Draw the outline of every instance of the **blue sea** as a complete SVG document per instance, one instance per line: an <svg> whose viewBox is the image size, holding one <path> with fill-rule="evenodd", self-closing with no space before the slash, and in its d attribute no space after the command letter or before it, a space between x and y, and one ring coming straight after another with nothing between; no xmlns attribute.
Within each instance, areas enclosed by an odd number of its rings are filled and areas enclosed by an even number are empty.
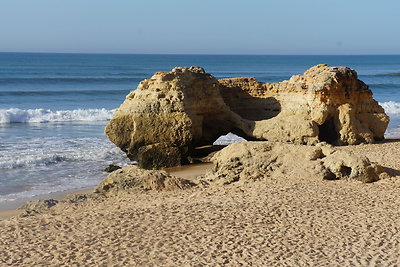
<svg viewBox="0 0 400 267"><path fill-rule="evenodd" d="M323 63L333 66L347 66L357 70L360 79L370 86L374 94L374 98L378 100L392 119L386 137L400 137L400 56L240 56L218 55L123 55L101 54L50 54L28 53L0 53L0 209L14 207L24 201L92 187L101 181L106 175L102 170L110 164L128 165L129 161L122 152L111 143L103 134L104 127L116 108L122 103L129 92L135 89L141 80L151 77L154 72L169 71L176 66L200 66L217 78L236 77L254 77L263 82L278 82L288 79L295 74L301 74L310 67ZM219 142L230 142L236 139L230 134Z"/></svg>

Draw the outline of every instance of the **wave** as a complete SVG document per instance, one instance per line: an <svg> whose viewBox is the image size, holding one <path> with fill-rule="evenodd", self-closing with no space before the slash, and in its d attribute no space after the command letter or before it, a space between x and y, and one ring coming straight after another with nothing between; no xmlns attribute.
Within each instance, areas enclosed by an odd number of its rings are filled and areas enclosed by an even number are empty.
<svg viewBox="0 0 400 267"><path fill-rule="evenodd" d="M139 73L131 72L133 73L126 72L122 72L120 73L116 73L113 75L124 76L142 76L140 77L146 76L150 76L153 74L145 73Z"/></svg>
<svg viewBox="0 0 400 267"><path fill-rule="evenodd" d="M65 110L61 110L55 111L43 109L29 109L25 110L16 108L9 109L0 109L0 124L17 123L35 123L58 122L87 121L106 121L111 119L113 115L114 110L100 109L87 109Z"/></svg>
<svg viewBox="0 0 400 267"><path fill-rule="evenodd" d="M387 102L379 103L384 109L386 113L395 115L396 114L400 114L400 103L392 101Z"/></svg>
<svg viewBox="0 0 400 267"><path fill-rule="evenodd" d="M43 151L28 151L31 153L24 155L12 155L1 157L0 165L0 169L10 169L25 168L54 165L62 163L69 163L78 162L82 163L87 162L98 162L102 161L109 162L117 162L121 165L125 165L128 161L122 151L116 148L107 146L107 144L101 144L104 146L94 147L86 147L83 143L80 148L73 151L68 151L72 148L68 148L67 144L63 144L67 151L47 152ZM55 149L50 146L49 150Z"/></svg>
<svg viewBox="0 0 400 267"><path fill-rule="evenodd" d="M55 164L64 160L62 157L56 154L52 154L54 155L48 155L36 156L32 155L19 158L15 158L11 160L4 160L4 158L0 164L0 169L11 169L25 167L42 166L46 166L51 164Z"/></svg>
<svg viewBox="0 0 400 267"><path fill-rule="evenodd" d="M130 92L129 88L128 90L61 90L35 91L0 91L0 96L33 96L60 95L93 95L110 95L121 94L126 95Z"/></svg>
<svg viewBox="0 0 400 267"><path fill-rule="evenodd" d="M245 141L247 140L243 138L232 133L228 133L227 135L221 136L212 144L215 145L227 145L239 142Z"/></svg>
<svg viewBox="0 0 400 267"><path fill-rule="evenodd" d="M258 81L261 82L272 83L281 82L290 79L290 76L266 76L248 75L240 75L239 77L249 77L254 78ZM235 76L218 75L216 75L214 76L218 79L232 78L235 78ZM236 76L237 77L239 76Z"/></svg>
<svg viewBox="0 0 400 267"><path fill-rule="evenodd" d="M138 82L144 79L143 78L135 77L70 77L66 78L54 77L42 77L34 78L0 78L0 83L39 83L43 82L50 83L60 82L69 83L87 83L102 82L100 83L109 82Z"/></svg>
<svg viewBox="0 0 400 267"><path fill-rule="evenodd" d="M386 83L372 84L370 83L367 85L371 88L400 88L400 84L394 83Z"/></svg>
<svg viewBox="0 0 400 267"><path fill-rule="evenodd" d="M375 74L372 76L400 76L400 72L393 72L395 73L380 74Z"/></svg>

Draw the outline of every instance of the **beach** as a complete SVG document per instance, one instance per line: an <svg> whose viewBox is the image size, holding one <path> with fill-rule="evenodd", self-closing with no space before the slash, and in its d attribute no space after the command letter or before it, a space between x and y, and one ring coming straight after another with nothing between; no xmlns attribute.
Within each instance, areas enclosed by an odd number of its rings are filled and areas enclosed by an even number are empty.
<svg viewBox="0 0 400 267"><path fill-rule="evenodd" d="M261 82L279 82L290 79L291 75L300 74L316 64L326 63L332 66L348 66L358 71L358 78L366 83L373 92L373 96L385 109L391 120L385 137L399 137L400 111L400 75L398 75L400 56L267 56L191 55L137 55L30 53L0 53L0 209L11 209L29 200L59 196L64 193L94 187L107 175L102 170L110 164L123 166L131 164L124 153L104 136L104 127L112 117L114 111L124 100L127 94L138 86L139 82L160 71L170 71L177 66L200 66L217 79L236 77L254 77ZM225 145L240 140L238 136L230 135L223 140L217 140L217 144Z"/></svg>
<svg viewBox="0 0 400 267"><path fill-rule="evenodd" d="M77 266L180 266L400 266L400 38L397 33L399 1L386 4L371 1L355 2L289 1L226 2L222 1L130 1L45 1L1 1L0 56L0 266Z"/></svg>
<svg viewBox="0 0 400 267"><path fill-rule="evenodd" d="M399 265L399 234L400 140L395 138L399 136L400 106L398 56L242 56L122 55L4 54L0 53L0 140L0 260L1 266L252 266L389 266ZM358 71L358 77L368 85L379 103L390 117L390 123L385 133L386 140L378 143L336 147L369 158L372 163L380 164L386 175L378 175L383 179L369 184L351 180L325 180L288 167L277 175L260 177L244 171L242 182L226 184L201 182L189 189L172 191L138 191L105 197L90 192L108 175L102 170L111 164L125 166L133 164L125 154L104 135L104 128L126 96L142 80L159 71L168 71L177 66L203 65L217 79L253 76L261 82L278 82L290 79L291 75L302 73L309 67L321 62L352 67ZM210 162L166 169L171 175L194 181L215 167ZM54 198L59 200L58 204L37 214L13 209L27 200ZM239 136L230 133L214 141L215 147L243 141ZM246 175L259 177L255 180L246 181ZM141 133L148 136L152 129L147 129ZM326 156L322 153L313 160Z"/></svg>
<svg viewBox="0 0 400 267"><path fill-rule="evenodd" d="M398 193L400 186L400 139L389 139L382 143L340 147L366 156L373 162L379 162L392 177L366 184L360 182L341 180L329 181L308 177L289 178L284 176L274 179L267 178L245 184L203 187L171 192L158 192L150 191L138 194L129 194L71 204L60 204L40 214L23 218L17 217L1 221L0 258L3 266L31 266L35 265L64 266L92 265L99 266L186 266L203 265L220 266L394 266L399 264L400 236L400 197ZM193 168L185 166L183 170L172 169L170 173L190 179L207 171L212 165L201 165Z"/></svg>

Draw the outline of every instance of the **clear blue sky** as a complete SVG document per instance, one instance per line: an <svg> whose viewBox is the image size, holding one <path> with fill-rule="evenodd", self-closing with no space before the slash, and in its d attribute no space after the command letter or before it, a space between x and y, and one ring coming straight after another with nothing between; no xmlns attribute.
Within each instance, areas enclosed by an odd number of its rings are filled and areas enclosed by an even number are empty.
<svg viewBox="0 0 400 267"><path fill-rule="evenodd" d="M0 0L0 52L64 52L119 53L216 54L400 54L400 0L332 0L241 0L205 0L199 1L181 0L17 0Z"/></svg>

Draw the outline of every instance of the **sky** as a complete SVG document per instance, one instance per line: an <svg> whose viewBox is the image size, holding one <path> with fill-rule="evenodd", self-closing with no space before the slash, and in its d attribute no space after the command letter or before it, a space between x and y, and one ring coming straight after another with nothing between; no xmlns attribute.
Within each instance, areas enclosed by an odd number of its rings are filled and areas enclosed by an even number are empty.
<svg viewBox="0 0 400 267"><path fill-rule="evenodd" d="M396 0L371 1L367 0L246 0L204 0L200 1L182 0L112 0L0 0L0 52L35 52L165 54L304 54L308 55L319 54L345 55L350 54L400 54L400 1Z"/></svg>

